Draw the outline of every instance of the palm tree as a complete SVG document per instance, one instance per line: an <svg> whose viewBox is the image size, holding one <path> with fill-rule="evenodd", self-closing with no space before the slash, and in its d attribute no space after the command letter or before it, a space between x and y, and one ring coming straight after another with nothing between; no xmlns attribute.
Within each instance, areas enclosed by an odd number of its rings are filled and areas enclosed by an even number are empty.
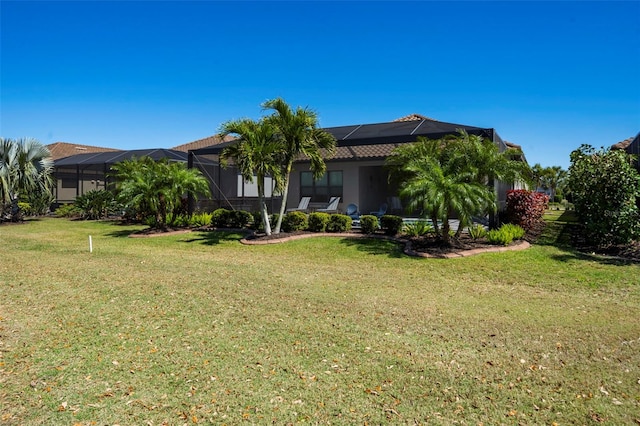
<svg viewBox="0 0 640 426"><path fill-rule="evenodd" d="M283 162L283 146L280 139L276 137L277 128L269 121L264 119L257 121L249 119L241 119L224 123L221 127L221 133L223 137L232 134L237 135L237 139L230 145L223 149L220 156L220 160L223 167L227 167L229 160L233 161L245 181L252 182L256 177L260 210L266 235L271 235L271 230L265 198L265 177L271 176L276 185L276 191L282 190L282 171L280 166Z"/></svg>
<svg viewBox="0 0 640 426"><path fill-rule="evenodd" d="M460 131L458 135L450 135L438 140L419 138L416 143L397 148L387 160L387 165L391 166L391 174L400 181L401 196L409 200L408 207L410 211L419 209L430 216L436 232L445 242L449 244L449 219L455 215L461 220L455 237L459 237L464 227L470 224L474 215L495 211L496 207L496 195L492 185L494 180L514 180L522 177L526 167L510 159L513 153L509 151L500 153L496 145L486 139ZM440 232L438 221L442 222L442 231Z"/></svg>
<svg viewBox="0 0 640 426"><path fill-rule="evenodd" d="M266 118L276 129L278 137L284 146L282 161L283 189L280 211L274 233L279 234L288 196L290 177L294 161L301 156L307 156L310 161L310 168L315 179L319 178L327 171L323 156L333 156L335 152L336 140L332 135L318 128L317 114L307 108L298 107L295 111L281 98L265 101L262 105L263 109L273 110L274 114Z"/></svg>
<svg viewBox="0 0 640 426"><path fill-rule="evenodd" d="M401 191L401 195L409 199L408 209L411 211L417 208L421 208L431 213L435 230L438 226L436 220L441 220L442 228L440 235L445 244L450 244L450 228L449 219L456 213L460 221L459 229L462 229L464 224L469 223L473 214L486 210L491 207L495 207L495 195L489 190L487 186L476 182L468 182L469 178L466 174L459 174L447 173L447 164L441 164L434 158L418 158L406 165L406 171L413 173L413 177L406 182Z"/></svg>
<svg viewBox="0 0 640 426"><path fill-rule="evenodd" d="M0 212L4 213L8 207L10 211L8 215L12 220L19 220L20 212L18 202L21 196L26 196L31 193L40 192L48 196L52 195L53 181L52 175L53 163L49 150L37 140L32 138L19 139L17 140L0 138Z"/></svg>
<svg viewBox="0 0 640 426"><path fill-rule="evenodd" d="M165 228L169 222L168 217L169 213L174 213L181 204L182 198L189 195L196 197L200 194L207 195L209 191L208 182L197 169L187 169L184 163L169 162L166 158L156 162L148 156L137 159L126 160L111 166L117 181L118 198L126 205L135 209L143 216L155 215L155 227Z"/></svg>
<svg viewBox="0 0 640 426"><path fill-rule="evenodd" d="M551 194L550 198L552 202L554 201L558 190L563 188L567 178L567 171L562 169L560 166L553 166L545 168L545 176L546 184L550 190Z"/></svg>

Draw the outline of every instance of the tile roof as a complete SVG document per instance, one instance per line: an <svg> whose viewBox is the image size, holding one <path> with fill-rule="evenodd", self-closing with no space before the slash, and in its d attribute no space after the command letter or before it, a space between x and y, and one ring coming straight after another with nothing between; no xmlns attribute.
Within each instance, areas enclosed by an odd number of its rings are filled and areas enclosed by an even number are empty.
<svg viewBox="0 0 640 426"><path fill-rule="evenodd" d="M635 137L632 136L611 146L611 149L618 150L626 150L632 142L633 141Z"/></svg>
<svg viewBox="0 0 640 426"><path fill-rule="evenodd" d="M57 160L63 158L78 154L94 153L101 152L108 152L121 151L116 149L92 146L89 145L75 144L64 142L56 142L46 145L50 152L53 160Z"/></svg>
<svg viewBox="0 0 640 426"><path fill-rule="evenodd" d="M439 121L425 116L415 113L414 114L410 114L406 116L393 120L393 122L398 122L415 121L426 120L435 121Z"/></svg>
<svg viewBox="0 0 640 426"><path fill-rule="evenodd" d="M231 141L235 139L232 135L228 135L223 138L219 135L214 135L208 137L191 142L179 145L170 149L184 152L188 152L190 150L194 150L217 145L222 143Z"/></svg>

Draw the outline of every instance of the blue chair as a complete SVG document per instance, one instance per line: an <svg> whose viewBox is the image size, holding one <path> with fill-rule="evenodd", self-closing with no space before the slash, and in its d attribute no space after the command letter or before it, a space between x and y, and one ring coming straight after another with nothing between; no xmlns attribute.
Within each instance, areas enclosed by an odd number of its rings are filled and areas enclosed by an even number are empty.
<svg viewBox="0 0 640 426"><path fill-rule="evenodd" d="M358 205L352 203L348 205L344 214L350 217L354 220L359 220L360 216L358 209Z"/></svg>
<svg viewBox="0 0 640 426"><path fill-rule="evenodd" d="M369 214L381 218L384 214L385 216L388 207L387 203L382 203L380 206L378 211L373 211Z"/></svg>

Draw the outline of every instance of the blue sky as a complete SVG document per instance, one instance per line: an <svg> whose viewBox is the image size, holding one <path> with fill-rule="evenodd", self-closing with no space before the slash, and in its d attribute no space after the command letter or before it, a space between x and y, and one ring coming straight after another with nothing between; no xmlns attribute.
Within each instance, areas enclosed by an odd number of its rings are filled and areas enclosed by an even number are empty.
<svg viewBox="0 0 640 426"><path fill-rule="evenodd" d="M496 129L503 139L522 145L530 164L569 166L569 153L585 142L600 148L638 134L640 125L640 1L573 2L417 2L267 2L43 1L0 1L1 34L0 135L6 138L34 137L46 144L59 141L126 149L176 146L215 134L223 122L244 117L259 118L263 113L258 105L265 100L281 96L293 106L307 106L317 111L324 127L389 121L414 112L442 121Z"/></svg>

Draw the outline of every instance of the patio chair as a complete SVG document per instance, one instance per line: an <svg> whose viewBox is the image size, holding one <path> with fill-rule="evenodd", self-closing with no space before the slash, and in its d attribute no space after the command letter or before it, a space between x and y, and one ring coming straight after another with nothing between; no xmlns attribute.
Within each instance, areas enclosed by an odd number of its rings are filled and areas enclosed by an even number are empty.
<svg viewBox="0 0 640 426"><path fill-rule="evenodd" d="M391 212L400 214L404 211L403 210L402 204L400 199L401 198L393 196L395 197L390 197L390 203L391 209L390 207Z"/></svg>
<svg viewBox="0 0 640 426"><path fill-rule="evenodd" d="M345 215L350 216L352 220L359 220L360 216L358 209L358 205L352 203L347 206L345 213Z"/></svg>
<svg viewBox="0 0 640 426"><path fill-rule="evenodd" d="M378 211L374 211L370 212L370 215L373 215L379 218L381 218L384 214L385 216L388 207L387 203L381 203Z"/></svg>
<svg viewBox="0 0 640 426"><path fill-rule="evenodd" d="M325 208L318 209L315 211L321 212L332 213L336 213L338 210L338 205L340 201L340 197L332 197L327 207Z"/></svg>
<svg viewBox="0 0 640 426"><path fill-rule="evenodd" d="M297 211L301 211L305 212L308 210L308 206L311 199L311 197L301 197L300 201L298 206L294 208L290 208L285 211L288 212Z"/></svg>

